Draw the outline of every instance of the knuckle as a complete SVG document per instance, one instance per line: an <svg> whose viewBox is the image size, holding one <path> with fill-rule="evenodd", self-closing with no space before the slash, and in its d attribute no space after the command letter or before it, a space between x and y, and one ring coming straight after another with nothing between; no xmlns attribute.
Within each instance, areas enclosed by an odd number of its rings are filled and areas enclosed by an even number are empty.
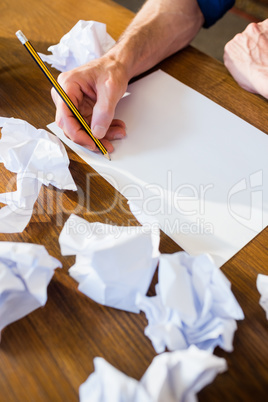
<svg viewBox="0 0 268 402"><path fill-rule="evenodd" d="M58 81L60 85L65 85L68 81L69 73L67 72L63 72L61 73L60 73L58 77Z"/></svg>
<svg viewBox="0 0 268 402"><path fill-rule="evenodd" d="M55 121L58 126L62 129L64 128L64 123L62 117L57 115L56 113Z"/></svg>

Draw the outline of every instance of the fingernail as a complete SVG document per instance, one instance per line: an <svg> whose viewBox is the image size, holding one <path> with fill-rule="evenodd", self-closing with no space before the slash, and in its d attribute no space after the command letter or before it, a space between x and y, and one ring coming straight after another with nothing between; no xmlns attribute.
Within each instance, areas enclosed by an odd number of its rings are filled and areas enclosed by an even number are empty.
<svg viewBox="0 0 268 402"><path fill-rule="evenodd" d="M94 151L95 149L96 148L91 146L85 145L84 147L90 151Z"/></svg>
<svg viewBox="0 0 268 402"><path fill-rule="evenodd" d="M106 131L105 127L104 127L97 125L92 129L93 135L97 138L103 138L105 136L106 132Z"/></svg>
<svg viewBox="0 0 268 402"><path fill-rule="evenodd" d="M116 133L114 136L115 141L116 139L120 139L124 138L124 135L121 133Z"/></svg>

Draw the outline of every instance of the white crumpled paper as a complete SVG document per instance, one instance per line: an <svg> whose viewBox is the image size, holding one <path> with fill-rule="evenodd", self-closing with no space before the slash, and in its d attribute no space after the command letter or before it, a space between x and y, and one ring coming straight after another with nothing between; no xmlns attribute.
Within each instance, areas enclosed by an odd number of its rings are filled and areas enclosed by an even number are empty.
<svg viewBox="0 0 268 402"><path fill-rule="evenodd" d="M94 21L86 21L80 20L68 33L63 36L58 44L49 47L48 51L52 52L52 55L46 55L39 53L42 60L51 64L55 68L62 72L68 71L74 68L89 62L100 57L110 49L115 43L114 39L106 32L106 24Z"/></svg>
<svg viewBox="0 0 268 402"><path fill-rule="evenodd" d="M159 262L159 282L156 288L157 295L152 297L138 295L136 300L138 308L144 311L148 320L148 325L145 329L145 334L150 338L157 353L163 352L166 348L170 350L184 349L193 344L199 348L213 351L216 345L227 351L233 351L232 344L234 333L237 328L236 320L244 319L244 315L230 288L230 283L221 271L213 263L210 257L206 255L193 257L184 252L179 252L174 254L161 254Z"/></svg>
<svg viewBox="0 0 268 402"><path fill-rule="evenodd" d="M68 270L70 274L79 284L78 289L97 302L104 305L124 310L138 313L139 311L135 303L137 293L146 294L158 263L160 234L158 229L155 233L140 226L128 227L108 225L97 222L90 223L83 219L72 214L65 224L59 238L62 255L76 255L76 264Z"/></svg>
<svg viewBox="0 0 268 402"><path fill-rule="evenodd" d="M225 359L216 357L207 351L200 350L193 345L189 349L181 351L166 353L156 356L140 381L134 379L127 376L112 366L103 359L99 357L94 359L95 372L81 385L79 390L80 402L193 402L197 400L196 395L200 390L213 381L217 374L227 370L227 365Z"/></svg>
<svg viewBox="0 0 268 402"><path fill-rule="evenodd" d="M69 170L69 159L65 148L59 139L54 135L42 129L37 129L25 121L18 119L0 117L0 127L2 127L2 136L0 142L0 163L2 162L6 169L17 174L16 181L18 190L0 194L0 203L8 204L0 209L0 233L9 233L22 232L29 222L32 216L34 204L37 198L43 183L47 186L51 184L59 189L72 190L77 189Z"/></svg>
<svg viewBox="0 0 268 402"><path fill-rule="evenodd" d="M56 259L48 254L44 246L26 243L0 242L0 331L9 324L23 317L41 306L44 306L47 300L47 287L57 267L61 267L61 263Z"/></svg>
<svg viewBox="0 0 268 402"><path fill-rule="evenodd" d="M260 300L260 304L266 313L266 317L268 320L268 277L267 275L259 274L258 273L256 285L257 283L257 288L261 296Z"/></svg>
<svg viewBox="0 0 268 402"><path fill-rule="evenodd" d="M108 363L107 361L100 357L95 357L94 362L95 372L91 374L88 378L79 388L79 396L80 402L148 402L150 400L143 386L136 380L126 375Z"/></svg>

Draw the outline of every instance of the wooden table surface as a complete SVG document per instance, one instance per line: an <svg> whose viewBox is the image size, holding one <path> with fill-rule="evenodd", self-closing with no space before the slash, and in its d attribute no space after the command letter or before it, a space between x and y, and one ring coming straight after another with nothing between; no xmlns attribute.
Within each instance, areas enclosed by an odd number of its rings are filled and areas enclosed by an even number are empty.
<svg viewBox="0 0 268 402"><path fill-rule="evenodd" d="M122 202L127 210L125 199L120 195L75 154L69 148L70 169L76 183L85 193L90 180L90 192L87 206L72 191L60 192L51 187L43 187L35 208L31 222L21 234L0 234L0 241L29 242L43 244L50 254L62 261L63 268L57 270L48 288L48 300L46 305L3 330L0 346L0 401L77 401L79 387L93 370L93 357L101 356L128 375L139 380L155 355L151 342L143 333L147 321L142 313L137 315L101 306L77 291L77 284L68 274L68 269L74 262L74 257L61 257L58 238L64 223L70 214L79 210L79 215L92 222L97 221L122 225L129 224L131 215L122 211ZM106 22L108 31L116 40L133 16L131 12L108 0L41 0L2 0L0 7L1 20L0 25L0 115L24 119L38 128L46 128L47 124L53 121L55 109L50 96L50 85L14 35L20 28L32 42L38 51L45 52L49 45L54 44L80 19ZM215 353L227 360L229 369L199 393L199 401L267 401L268 381L268 326L264 312L259 305L259 294L256 288L256 278L258 273L268 274L268 232L267 228L223 266L222 270L232 283L232 289L245 314L245 321L239 322L234 341L234 352L228 354L217 348ZM190 47L160 64L160 68L267 133L267 100L241 90L229 75L222 64ZM179 246L162 234L160 251L170 253L180 250ZM12 175L0 164L0 191L5 192ZM114 199L118 200L111 210L106 210Z"/></svg>

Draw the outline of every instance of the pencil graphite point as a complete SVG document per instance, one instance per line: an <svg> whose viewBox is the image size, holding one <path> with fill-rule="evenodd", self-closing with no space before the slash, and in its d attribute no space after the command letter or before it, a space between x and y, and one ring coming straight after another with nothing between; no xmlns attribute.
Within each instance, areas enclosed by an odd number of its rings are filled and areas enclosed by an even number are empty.
<svg viewBox="0 0 268 402"><path fill-rule="evenodd" d="M107 158L110 162L111 160L111 158L108 152L104 154L103 154L105 158Z"/></svg>
<svg viewBox="0 0 268 402"><path fill-rule="evenodd" d="M22 32L23 31L19 30L16 32L16 35L20 41L23 45L27 42L27 38L26 37Z"/></svg>

